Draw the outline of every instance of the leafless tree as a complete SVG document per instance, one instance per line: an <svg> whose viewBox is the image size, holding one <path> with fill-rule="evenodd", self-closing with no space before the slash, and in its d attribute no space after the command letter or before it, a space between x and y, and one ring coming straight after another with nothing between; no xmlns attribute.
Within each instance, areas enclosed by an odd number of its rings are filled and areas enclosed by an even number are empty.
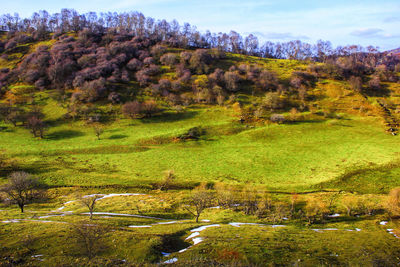
<svg viewBox="0 0 400 267"><path fill-rule="evenodd" d="M28 118L27 122L27 126L30 130L34 137L38 137L43 138L44 134L45 126L44 122L38 117L36 116L32 116Z"/></svg>
<svg viewBox="0 0 400 267"><path fill-rule="evenodd" d="M18 172L14 172L9 176L8 183L4 185L0 190L7 195L9 199L15 202L19 207L22 213L24 212L24 206L29 203L35 200L43 199L44 197L41 190L41 186L37 179L33 177L29 174L25 172L22 171Z"/></svg>
<svg viewBox="0 0 400 267"><path fill-rule="evenodd" d="M102 198L102 195L94 194L92 195L84 196L80 197L79 201L80 201L82 205L88 208L90 216L90 220L92 220L94 209L95 211L95 206L98 199Z"/></svg>
<svg viewBox="0 0 400 267"><path fill-rule="evenodd" d="M201 214L206 208L210 207L214 199L214 195L210 192L204 189L195 189L191 194L184 208L193 215L196 219L196 223L198 223L199 218Z"/></svg>
<svg viewBox="0 0 400 267"><path fill-rule="evenodd" d="M132 119L136 118L141 112L142 108L141 103L140 103L137 101L126 102L122 107L122 113L126 116L130 117Z"/></svg>
<svg viewBox="0 0 400 267"><path fill-rule="evenodd" d="M162 190L168 191L168 190L170 187L175 178L176 178L173 170L169 170L165 172L164 179L160 184L159 188L162 192Z"/></svg>
<svg viewBox="0 0 400 267"><path fill-rule="evenodd" d="M77 245L81 252L90 259L91 259L101 252L107 248L102 240L107 232L107 228L102 226L90 224L84 222L72 225L71 234L73 239L75 239Z"/></svg>
<svg viewBox="0 0 400 267"><path fill-rule="evenodd" d="M104 129L101 125L97 124L96 123L93 127L94 132L98 140L100 140L100 136L104 133Z"/></svg>

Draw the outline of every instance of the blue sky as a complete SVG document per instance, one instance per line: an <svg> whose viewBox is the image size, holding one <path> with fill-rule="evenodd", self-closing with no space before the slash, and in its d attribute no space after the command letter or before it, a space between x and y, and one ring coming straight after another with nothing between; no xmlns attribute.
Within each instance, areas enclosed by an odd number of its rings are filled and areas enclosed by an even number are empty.
<svg viewBox="0 0 400 267"><path fill-rule="evenodd" d="M297 39L312 43L319 39L329 40L335 45L357 44L378 46L382 50L400 47L400 0L394 0L375 1L369 0L358 1L346 0L306 0L302 1L288 0L273 1L269 0L260 1L252 0L231 0L227 1L211 0L187 0L183 1L171 0L69 0L11 0L1 4L0 13L12 13L17 12L22 16L29 16L35 11L45 9L51 13L59 12L62 7L73 8L80 12L95 11L99 12L112 11L140 11L145 15L160 19L177 19L180 23L187 22L196 26L201 31L209 30L213 32L227 32L234 30L243 34L256 33L261 40L282 41Z"/></svg>

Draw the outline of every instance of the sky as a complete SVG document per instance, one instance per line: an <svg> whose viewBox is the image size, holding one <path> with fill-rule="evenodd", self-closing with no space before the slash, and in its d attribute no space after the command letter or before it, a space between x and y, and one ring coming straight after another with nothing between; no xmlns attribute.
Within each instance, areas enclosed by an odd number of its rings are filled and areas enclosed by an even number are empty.
<svg viewBox="0 0 400 267"><path fill-rule="evenodd" d="M10 1L0 0L6 2L1 4L0 14L18 12L23 17L30 17L33 12L45 9L51 13L60 12L61 8L72 8L81 13L85 13L89 11L104 12L114 12L137 11L156 19L176 20L180 23L186 22L196 26L200 31L223 32L236 31L244 35L255 34L262 41L269 40L275 42L299 39L305 42L314 43L319 39L331 41L335 46L340 45L358 44L365 46L369 45L378 46L382 51L400 47L400 0L394 0L334 0L278 0L231 0L227 1L215 0L111 0L14 0Z"/></svg>

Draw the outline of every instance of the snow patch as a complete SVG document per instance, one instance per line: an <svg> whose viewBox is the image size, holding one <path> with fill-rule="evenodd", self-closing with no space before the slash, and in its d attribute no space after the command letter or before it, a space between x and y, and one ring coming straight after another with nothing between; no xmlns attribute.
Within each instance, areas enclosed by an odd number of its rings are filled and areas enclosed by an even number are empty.
<svg viewBox="0 0 400 267"><path fill-rule="evenodd" d="M101 215L118 216L134 217L143 218L151 219L162 220L166 220L166 219L154 217L148 216L139 215L129 214L116 213L104 212L93 212L93 215ZM88 212L84 213L82 213L80 214L86 215L90 215L90 213Z"/></svg>
<svg viewBox="0 0 400 267"><path fill-rule="evenodd" d="M381 220L380 225L385 225L389 222L386 221L382 221Z"/></svg>
<svg viewBox="0 0 400 267"><path fill-rule="evenodd" d="M341 216L341 215L337 213L335 214L329 215L326 217L332 218L336 218Z"/></svg>
<svg viewBox="0 0 400 267"><path fill-rule="evenodd" d="M186 238L185 240L191 239L195 237L200 235L200 233L199 232L195 232L193 233Z"/></svg>
<svg viewBox="0 0 400 267"><path fill-rule="evenodd" d="M153 226L150 225L131 225L127 227L131 228L149 228Z"/></svg>
<svg viewBox="0 0 400 267"><path fill-rule="evenodd" d="M176 262L179 260L176 258L172 258L172 259L165 261L164 264L171 264Z"/></svg>
<svg viewBox="0 0 400 267"><path fill-rule="evenodd" d="M193 238L192 240L194 244L195 245L199 244L199 243L204 241L205 240L201 237L195 237L197 238Z"/></svg>
<svg viewBox="0 0 400 267"><path fill-rule="evenodd" d="M217 224L213 224L211 225L202 226L191 230L189 231L194 232L199 232L204 230L210 227L218 227L221 225Z"/></svg>
<svg viewBox="0 0 400 267"><path fill-rule="evenodd" d="M228 224L235 227L240 227L242 225L254 225L265 226L265 224L251 223L243 223L237 222L233 222Z"/></svg>

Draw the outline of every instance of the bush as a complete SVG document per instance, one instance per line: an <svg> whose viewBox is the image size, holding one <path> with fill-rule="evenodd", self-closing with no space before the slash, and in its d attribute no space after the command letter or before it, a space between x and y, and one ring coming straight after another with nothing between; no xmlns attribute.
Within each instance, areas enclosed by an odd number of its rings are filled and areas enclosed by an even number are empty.
<svg viewBox="0 0 400 267"><path fill-rule="evenodd" d="M177 58L175 54L171 53L168 53L166 54L162 56L161 55L160 61L163 65L167 65L172 66L176 64L177 62Z"/></svg>
<svg viewBox="0 0 400 267"><path fill-rule="evenodd" d="M202 127L195 127L191 128L185 133L179 136L178 138L184 140L197 140L201 138L206 132Z"/></svg>
<svg viewBox="0 0 400 267"><path fill-rule="evenodd" d="M284 115L280 114L272 114L270 118L270 121L276 123L280 124L284 122L285 122L285 118Z"/></svg>
<svg viewBox="0 0 400 267"><path fill-rule="evenodd" d="M278 93L272 92L266 94L262 102L262 106L267 109L273 110L280 109L284 107L285 103L280 97Z"/></svg>
<svg viewBox="0 0 400 267"><path fill-rule="evenodd" d="M137 118L137 116L141 114L142 108L141 104L137 101L131 101L133 102L128 102L123 105L122 108L122 113L126 116L131 118L132 119Z"/></svg>
<svg viewBox="0 0 400 267"><path fill-rule="evenodd" d="M142 113L143 113L145 117L150 117L154 115L155 114L160 111L157 104L154 100L149 100L142 103Z"/></svg>

